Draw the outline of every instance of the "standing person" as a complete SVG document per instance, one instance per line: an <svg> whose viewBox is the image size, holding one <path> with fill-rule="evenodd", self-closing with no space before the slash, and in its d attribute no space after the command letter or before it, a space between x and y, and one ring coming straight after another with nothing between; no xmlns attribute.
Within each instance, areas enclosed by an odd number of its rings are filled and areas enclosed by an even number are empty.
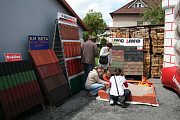
<svg viewBox="0 0 180 120"><path fill-rule="evenodd" d="M91 71L90 72L86 81L85 88L86 86L86 88L89 92L88 91L88 96L92 97L96 97L98 92L100 89L104 89L105 85L109 85L109 82L105 81L100 79L99 76L103 74L104 67L102 67L104 66L100 64Z"/></svg>
<svg viewBox="0 0 180 120"><path fill-rule="evenodd" d="M100 53L100 57L103 56L101 57L106 57L107 55L108 59L108 63L106 64L102 64L104 67L104 71L105 73L108 69L108 67L112 65L112 52L111 47L112 49L112 43L108 43L106 47L102 47ZM100 64L101 64L101 63L100 62Z"/></svg>
<svg viewBox="0 0 180 120"><path fill-rule="evenodd" d="M122 75L121 77L122 73L121 74L122 70L120 68L116 68L114 72L114 77L113 75L110 79L111 86L110 91L110 105L113 105L114 103L114 101L118 103L116 104L123 105L124 105L126 99L130 96L131 92L129 89L125 89L124 91L123 85L123 83L125 87L128 87L128 85L125 78Z"/></svg>
<svg viewBox="0 0 180 120"><path fill-rule="evenodd" d="M85 86L86 80L90 71L93 70L95 63L95 56L96 58L99 54L98 48L96 44L94 42L95 37L91 36L89 36L88 41L87 41L82 45L81 50L81 62L83 63L84 69L83 85L84 90L85 88Z"/></svg>

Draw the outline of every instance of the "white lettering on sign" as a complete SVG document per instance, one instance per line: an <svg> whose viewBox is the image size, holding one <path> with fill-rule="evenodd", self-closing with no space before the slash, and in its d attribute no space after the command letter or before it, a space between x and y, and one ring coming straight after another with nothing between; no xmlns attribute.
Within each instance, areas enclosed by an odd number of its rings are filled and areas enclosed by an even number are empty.
<svg viewBox="0 0 180 120"><path fill-rule="evenodd" d="M143 46L143 39L139 38L111 38L110 37L109 42L115 45L119 45L122 46L120 45L125 46ZM120 44L117 44L118 43Z"/></svg>
<svg viewBox="0 0 180 120"><path fill-rule="evenodd" d="M7 55L6 58L8 59L17 58L21 58L21 56L12 55L12 56Z"/></svg>
<svg viewBox="0 0 180 120"><path fill-rule="evenodd" d="M58 12L58 20L69 22L75 24L77 24L77 18L71 16Z"/></svg>
<svg viewBox="0 0 180 120"><path fill-rule="evenodd" d="M177 86L180 91L180 85L175 76L175 74L173 77L173 81Z"/></svg>

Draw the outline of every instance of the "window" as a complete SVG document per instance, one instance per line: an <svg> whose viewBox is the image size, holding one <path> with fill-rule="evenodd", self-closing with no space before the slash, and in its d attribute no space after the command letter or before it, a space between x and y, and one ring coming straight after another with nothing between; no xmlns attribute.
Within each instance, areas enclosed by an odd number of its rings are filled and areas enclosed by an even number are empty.
<svg viewBox="0 0 180 120"><path fill-rule="evenodd" d="M141 4L139 4L139 7L141 7Z"/></svg>
<svg viewBox="0 0 180 120"><path fill-rule="evenodd" d="M143 21L137 21L137 25L143 25Z"/></svg>
<svg viewBox="0 0 180 120"><path fill-rule="evenodd" d="M156 24L156 21L150 21L150 24Z"/></svg>
<svg viewBox="0 0 180 120"><path fill-rule="evenodd" d="M137 4L135 4L135 7L137 7Z"/></svg>

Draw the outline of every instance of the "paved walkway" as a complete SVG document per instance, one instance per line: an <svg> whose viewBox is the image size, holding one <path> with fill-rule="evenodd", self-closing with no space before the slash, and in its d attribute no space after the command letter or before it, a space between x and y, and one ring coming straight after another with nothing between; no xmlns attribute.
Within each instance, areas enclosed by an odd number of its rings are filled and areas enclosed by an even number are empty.
<svg viewBox="0 0 180 120"><path fill-rule="evenodd" d="M180 120L180 98L177 94L177 93L168 89L163 87L161 83L160 79L151 79L155 84L155 88L158 101L160 106L159 107L155 107L143 105L130 105L126 108L122 108L116 105L117 106L110 106L108 102L101 101L95 100L95 98L88 97L87 95L87 91L82 91L80 92L69 100L69 101L55 109L51 108L51 106L46 106L46 111L39 111L36 113L31 114L30 116L25 118L27 120L121 120L173 120Z"/></svg>

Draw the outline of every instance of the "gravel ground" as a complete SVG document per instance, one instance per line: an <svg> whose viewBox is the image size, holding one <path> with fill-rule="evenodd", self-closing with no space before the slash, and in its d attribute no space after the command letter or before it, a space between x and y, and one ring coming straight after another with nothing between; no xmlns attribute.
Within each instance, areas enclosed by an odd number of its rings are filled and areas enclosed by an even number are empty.
<svg viewBox="0 0 180 120"><path fill-rule="evenodd" d="M166 88L162 86L160 79L151 79L155 84L155 88L158 101L158 102L160 106L159 107L155 107L143 105L129 105L125 108L122 108L116 105L114 106L110 106L108 102L96 100L93 98L87 96L87 91L82 91L80 92L65 103L55 109L53 109L50 105L46 105L46 111L37 110L37 111L23 119L30 120L107 120L111 119L120 120L153 120L151 119L158 120L180 120L180 98L176 92Z"/></svg>

